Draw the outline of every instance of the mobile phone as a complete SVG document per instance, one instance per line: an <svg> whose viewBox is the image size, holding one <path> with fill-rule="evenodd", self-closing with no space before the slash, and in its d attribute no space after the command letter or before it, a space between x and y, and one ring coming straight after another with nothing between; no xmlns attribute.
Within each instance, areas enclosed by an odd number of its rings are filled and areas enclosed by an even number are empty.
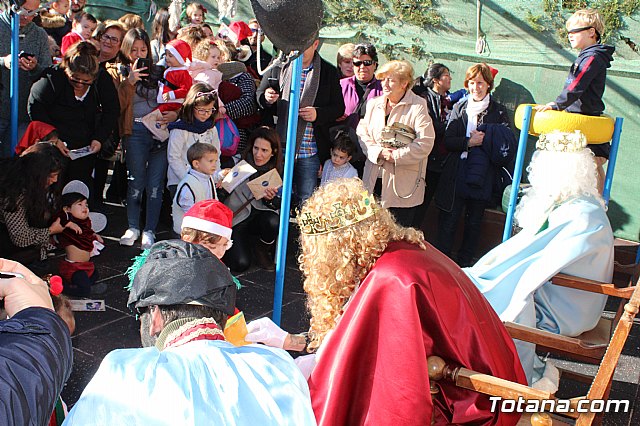
<svg viewBox="0 0 640 426"><path fill-rule="evenodd" d="M137 61L137 68L135 69L146 68L147 74L150 70L151 64L151 60L148 58L138 58Z"/></svg>
<svg viewBox="0 0 640 426"><path fill-rule="evenodd" d="M27 58L27 59L35 56L34 54L26 52L24 50L20 52L19 53L19 58Z"/></svg>
<svg viewBox="0 0 640 426"><path fill-rule="evenodd" d="M274 90L278 93L280 93L280 89L279 80L278 78L270 77L268 77L268 87Z"/></svg>

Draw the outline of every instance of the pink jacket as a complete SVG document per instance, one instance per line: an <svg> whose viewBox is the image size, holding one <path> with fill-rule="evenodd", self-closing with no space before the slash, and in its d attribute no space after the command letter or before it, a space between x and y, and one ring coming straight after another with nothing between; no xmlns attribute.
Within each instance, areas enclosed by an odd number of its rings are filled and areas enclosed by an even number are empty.
<svg viewBox="0 0 640 426"><path fill-rule="evenodd" d="M213 69L210 64L204 61L197 59L193 59L189 67L189 72L194 82L202 82L208 84L217 90L219 85L222 80L222 73L216 69Z"/></svg>

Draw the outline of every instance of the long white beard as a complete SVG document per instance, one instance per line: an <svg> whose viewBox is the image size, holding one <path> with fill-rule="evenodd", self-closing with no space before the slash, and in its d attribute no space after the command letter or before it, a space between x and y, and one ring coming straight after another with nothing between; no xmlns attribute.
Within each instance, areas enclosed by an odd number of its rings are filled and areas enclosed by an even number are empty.
<svg viewBox="0 0 640 426"><path fill-rule="evenodd" d="M536 232L544 223L554 205L559 204L573 197L582 196L593 196L605 205L597 189L597 176L596 165L591 151L586 149L577 153L569 153L545 151L535 151L527 171L531 186L527 191L518 205L514 217L518 226L524 229Z"/></svg>

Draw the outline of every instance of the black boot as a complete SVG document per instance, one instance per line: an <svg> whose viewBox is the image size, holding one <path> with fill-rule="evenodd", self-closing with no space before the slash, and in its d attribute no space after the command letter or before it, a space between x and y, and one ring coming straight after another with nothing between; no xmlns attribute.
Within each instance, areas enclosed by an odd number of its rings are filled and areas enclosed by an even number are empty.
<svg viewBox="0 0 640 426"><path fill-rule="evenodd" d="M274 242L266 243L260 239L255 247L255 255L256 265L260 268L269 271L275 271L275 264L273 260L273 255L271 252L272 247L275 245Z"/></svg>

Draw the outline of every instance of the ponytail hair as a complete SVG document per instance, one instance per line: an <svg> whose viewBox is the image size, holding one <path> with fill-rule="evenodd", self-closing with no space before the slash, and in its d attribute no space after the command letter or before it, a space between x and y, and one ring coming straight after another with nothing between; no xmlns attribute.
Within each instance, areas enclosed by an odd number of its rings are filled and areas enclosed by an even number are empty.
<svg viewBox="0 0 640 426"><path fill-rule="evenodd" d="M69 48L65 53L60 67L73 73L79 73L86 74L94 78L98 75L99 69L98 50L94 44L88 41L80 41Z"/></svg>

